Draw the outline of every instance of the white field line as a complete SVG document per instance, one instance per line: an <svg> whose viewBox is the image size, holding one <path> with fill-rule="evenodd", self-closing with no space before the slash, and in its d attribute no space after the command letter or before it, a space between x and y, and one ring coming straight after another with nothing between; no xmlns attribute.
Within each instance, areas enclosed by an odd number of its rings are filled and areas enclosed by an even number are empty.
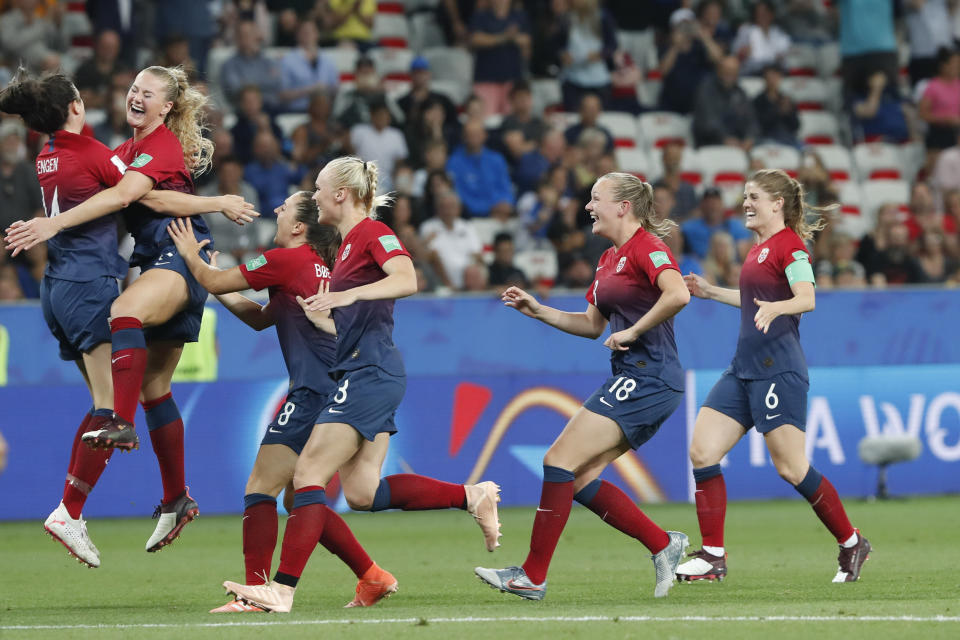
<svg viewBox="0 0 960 640"><path fill-rule="evenodd" d="M13 631L17 630L124 629L167 629L276 626L280 625L303 626L373 624L416 624L523 622L736 622L855 622L960 623L960 616L716 616L590 616L574 617L507 616L503 617L455 617L421 618L350 619L286 620L275 618L271 620L174 624L162 623L151 623L100 625L0 625L0 630Z"/></svg>

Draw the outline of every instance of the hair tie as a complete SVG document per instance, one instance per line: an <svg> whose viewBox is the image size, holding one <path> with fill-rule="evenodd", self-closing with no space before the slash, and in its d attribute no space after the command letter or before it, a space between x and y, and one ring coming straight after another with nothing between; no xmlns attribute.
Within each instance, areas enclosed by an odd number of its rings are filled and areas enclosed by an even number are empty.
<svg viewBox="0 0 960 640"><path fill-rule="evenodd" d="M363 161L363 170L366 174L367 170L367 161Z"/></svg>

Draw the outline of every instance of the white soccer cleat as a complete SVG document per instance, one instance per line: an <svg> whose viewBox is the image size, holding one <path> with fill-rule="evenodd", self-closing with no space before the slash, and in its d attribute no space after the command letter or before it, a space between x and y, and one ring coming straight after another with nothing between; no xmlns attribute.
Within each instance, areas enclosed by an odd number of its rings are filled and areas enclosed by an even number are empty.
<svg viewBox="0 0 960 640"><path fill-rule="evenodd" d="M246 603L239 599L235 599L219 607L210 610L209 613L260 613L267 612L267 610L259 606Z"/></svg>
<svg viewBox="0 0 960 640"><path fill-rule="evenodd" d="M677 570L689 544L688 537L680 532L668 531L669 542L667 546L659 552L651 557L655 566L656 573L655 598L666 597L670 589L674 584Z"/></svg>
<svg viewBox="0 0 960 640"><path fill-rule="evenodd" d="M198 505L189 494L189 487L178 498L168 503L157 506L154 512L153 516L158 522L153 533L147 542L145 547L147 552L157 552L178 538L183 528L199 515Z"/></svg>
<svg viewBox="0 0 960 640"><path fill-rule="evenodd" d="M498 519L498 509L497 504L500 500L500 487L491 480L477 484L464 486L467 503L467 511L475 518L483 533L487 550L491 552L500 545L499 539L502 535L500 531L501 524Z"/></svg>
<svg viewBox="0 0 960 640"><path fill-rule="evenodd" d="M72 519L62 501L55 510L49 515L44 524L44 528L51 537L62 544L68 551L76 559L91 568L96 568L100 566L100 553L88 535L85 522L82 518Z"/></svg>
<svg viewBox="0 0 960 640"><path fill-rule="evenodd" d="M228 592L235 594L238 599L249 605L253 605L271 612L291 612L295 588L273 582L260 585L246 585L228 581L224 581L223 586Z"/></svg>

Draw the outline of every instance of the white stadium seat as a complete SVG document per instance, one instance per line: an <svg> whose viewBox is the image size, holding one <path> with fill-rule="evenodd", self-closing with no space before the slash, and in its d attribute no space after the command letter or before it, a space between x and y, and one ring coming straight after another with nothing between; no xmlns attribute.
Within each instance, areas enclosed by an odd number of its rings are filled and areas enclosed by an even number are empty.
<svg viewBox="0 0 960 640"><path fill-rule="evenodd" d="M791 146L778 144L764 144L756 146L752 149L750 155L752 159L761 162L764 168L781 169L785 171L792 177L796 177L801 161L801 156L798 150Z"/></svg>
<svg viewBox="0 0 960 640"><path fill-rule="evenodd" d="M607 111L600 114L597 123L604 127L610 132L614 139L615 146L620 147L632 147L637 146L638 137L637 120L633 114L625 112Z"/></svg>
<svg viewBox="0 0 960 640"><path fill-rule="evenodd" d="M833 181L839 183L859 180L854 168L851 153L846 147L839 145L817 145L813 150L820 158Z"/></svg>
<svg viewBox="0 0 960 640"><path fill-rule="evenodd" d="M670 112L660 111L654 111L638 115L638 129L642 140L647 147L660 147L670 142L678 142L688 146L692 144L691 121L689 117Z"/></svg>
<svg viewBox="0 0 960 640"><path fill-rule="evenodd" d="M403 14L387 13L378 12L375 16L372 30L373 40L382 47L408 48L410 39L410 29L406 18Z"/></svg>
<svg viewBox="0 0 960 640"><path fill-rule="evenodd" d="M855 145L853 149L853 156L862 180L876 180L889 179L893 180L912 179L910 172L910 160L898 145L876 142Z"/></svg>
<svg viewBox="0 0 960 640"><path fill-rule="evenodd" d="M649 154L646 149L638 148L621 147L615 149L615 158L618 170L635 175L646 182L653 183L662 176L662 165Z"/></svg>
<svg viewBox="0 0 960 640"><path fill-rule="evenodd" d="M544 282L553 284L558 274L557 254L555 250L551 249L532 249L517 252L514 257L514 265L523 272L531 283Z"/></svg>
<svg viewBox="0 0 960 640"><path fill-rule="evenodd" d="M708 145L697 148L697 154L700 168L702 172L704 185L713 185L721 190L725 207L731 208L737 205L742 196L744 183L749 169L749 159L746 153L740 148L724 145Z"/></svg>
<svg viewBox="0 0 960 640"><path fill-rule="evenodd" d="M309 122L309 114L305 113L284 113L276 116L276 121L277 125L282 131L284 138L289 139L296 128L301 125Z"/></svg>
<svg viewBox="0 0 960 640"><path fill-rule="evenodd" d="M800 122L799 138L807 144L819 145L824 144L838 144L840 140L840 128L836 116L829 112L823 111L802 111L798 114Z"/></svg>

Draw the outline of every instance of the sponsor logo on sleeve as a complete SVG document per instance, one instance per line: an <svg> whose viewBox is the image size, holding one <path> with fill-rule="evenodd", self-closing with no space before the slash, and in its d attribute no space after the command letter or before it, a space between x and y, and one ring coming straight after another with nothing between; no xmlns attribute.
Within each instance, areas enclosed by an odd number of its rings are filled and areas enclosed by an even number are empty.
<svg viewBox="0 0 960 640"><path fill-rule="evenodd" d="M153 159L151 155L144 153L142 153L134 159L130 166L136 168L140 168L146 165Z"/></svg>
<svg viewBox="0 0 960 640"><path fill-rule="evenodd" d="M261 255L248 261L245 265L248 271L252 271L257 269L267 264L267 260L265 256L261 254Z"/></svg>
<svg viewBox="0 0 960 640"><path fill-rule="evenodd" d="M792 256L795 261L804 261L809 262L809 257L807 252L800 250L792 252Z"/></svg>
<svg viewBox="0 0 960 640"><path fill-rule="evenodd" d="M668 255L665 251L657 251L649 253L649 256L655 269L663 265L670 264L671 261Z"/></svg>
<svg viewBox="0 0 960 640"><path fill-rule="evenodd" d="M385 235L378 238L378 239L385 251L389 253L390 252L403 249L398 239L395 235Z"/></svg>

